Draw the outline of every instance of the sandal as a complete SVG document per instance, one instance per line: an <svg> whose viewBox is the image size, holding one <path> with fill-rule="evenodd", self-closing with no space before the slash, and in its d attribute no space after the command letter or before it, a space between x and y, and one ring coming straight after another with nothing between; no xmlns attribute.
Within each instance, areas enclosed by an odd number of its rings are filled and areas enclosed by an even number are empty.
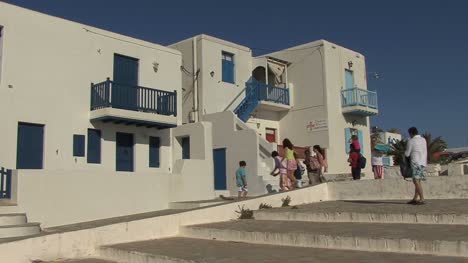
<svg viewBox="0 0 468 263"><path fill-rule="evenodd" d="M418 203L418 201L413 199L414 200L412 200L406 203L409 204L413 204L413 205Z"/></svg>
<svg viewBox="0 0 468 263"><path fill-rule="evenodd" d="M423 200L424 201L419 201L414 204L416 205L425 205L425 201Z"/></svg>

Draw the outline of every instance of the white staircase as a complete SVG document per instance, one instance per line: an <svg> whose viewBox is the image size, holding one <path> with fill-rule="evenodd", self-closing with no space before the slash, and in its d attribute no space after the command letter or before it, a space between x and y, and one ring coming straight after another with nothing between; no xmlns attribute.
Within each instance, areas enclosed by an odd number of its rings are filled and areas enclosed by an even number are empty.
<svg viewBox="0 0 468 263"><path fill-rule="evenodd" d="M39 234L41 232L40 223L28 223L26 214L24 213L18 212L19 210L17 206L11 205L7 205L0 203L0 239L5 238L19 237Z"/></svg>

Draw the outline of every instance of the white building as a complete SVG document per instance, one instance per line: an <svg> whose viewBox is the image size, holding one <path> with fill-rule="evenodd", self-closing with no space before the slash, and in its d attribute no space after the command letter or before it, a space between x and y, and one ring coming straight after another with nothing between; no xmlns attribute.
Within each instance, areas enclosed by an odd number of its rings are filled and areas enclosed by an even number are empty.
<svg viewBox="0 0 468 263"><path fill-rule="evenodd" d="M0 2L0 120L3 125L1 140L0 166L14 169L10 194L18 209L27 212L30 220L40 222L46 227L169 208L172 202L209 199L220 193L236 193L234 176L240 160L247 161L248 184L251 194L262 194L277 187L278 179L269 175L273 165L270 154L284 138L290 138L296 146L320 145L326 149L330 174L350 173L347 162L348 140L352 133L359 136L364 154L370 161L369 116L378 113L376 93L367 91L364 57L360 54L323 40L257 57L252 57L252 51L247 47L205 35L200 35L166 47L32 11ZM369 167L363 172L370 174Z"/></svg>
<svg viewBox="0 0 468 263"><path fill-rule="evenodd" d="M266 179L267 174L264 167L271 168L271 164L268 160L268 150L274 149L285 138L289 138L297 146L311 146L318 144L325 148L329 166L328 174L351 173L347 161L349 149L349 138L354 134L358 135L363 153L370 161L370 144L369 117L378 113L376 93L367 90L365 59L363 55L324 40L313 42L257 57L253 57L250 48L206 35L199 35L169 46L180 51L184 56L183 93L183 106L182 119L184 123L200 120L213 121L216 115L228 111L233 111L239 118L227 129L239 131L239 119L245 122L259 137L257 144L243 143L239 136L225 130L217 130L215 120L213 130L214 136L213 145L224 149L227 166L226 172L217 174L215 161L215 178L231 176L238 161L243 160L253 164L247 174L258 175ZM363 172L371 179L369 166ZM224 121L227 117L217 117ZM255 154L249 156L246 152Z"/></svg>
<svg viewBox="0 0 468 263"><path fill-rule="evenodd" d="M203 122L182 126L181 53L177 50L43 14L0 2L0 120L2 126L0 166L16 170L11 193L13 201L18 204L19 209L27 212L30 220L40 222L45 226L51 226L169 208L170 202L190 200L209 199L214 197L213 185L212 146L211 124Z"/></svg>

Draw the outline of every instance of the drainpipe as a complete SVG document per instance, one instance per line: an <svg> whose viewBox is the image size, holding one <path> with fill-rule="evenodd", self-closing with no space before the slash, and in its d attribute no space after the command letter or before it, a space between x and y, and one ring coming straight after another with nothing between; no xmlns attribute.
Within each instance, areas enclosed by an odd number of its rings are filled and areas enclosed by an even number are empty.
<svg viewBox="0 0 468 263"><path fill-rule="evenodd" d="M197 50L197 37L194 37L193 40L193 70L192 68L193 74L193 111L192 111L194 123L199 121L198 110L199 112L198 105L198 71Z"/></svg>

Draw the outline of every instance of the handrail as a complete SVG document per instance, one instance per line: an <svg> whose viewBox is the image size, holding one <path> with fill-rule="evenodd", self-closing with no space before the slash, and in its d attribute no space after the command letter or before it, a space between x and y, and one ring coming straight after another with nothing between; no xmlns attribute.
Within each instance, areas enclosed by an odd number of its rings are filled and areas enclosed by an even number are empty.
<svg viewBox="0 0 468 263"><path fill-rule="evenodd" d="M342 107L358 106L362 106L376 109L378 108L377 99L377 92L359 88L355 87L357 88L345 89L341 90L341 95Z"/></svg>

